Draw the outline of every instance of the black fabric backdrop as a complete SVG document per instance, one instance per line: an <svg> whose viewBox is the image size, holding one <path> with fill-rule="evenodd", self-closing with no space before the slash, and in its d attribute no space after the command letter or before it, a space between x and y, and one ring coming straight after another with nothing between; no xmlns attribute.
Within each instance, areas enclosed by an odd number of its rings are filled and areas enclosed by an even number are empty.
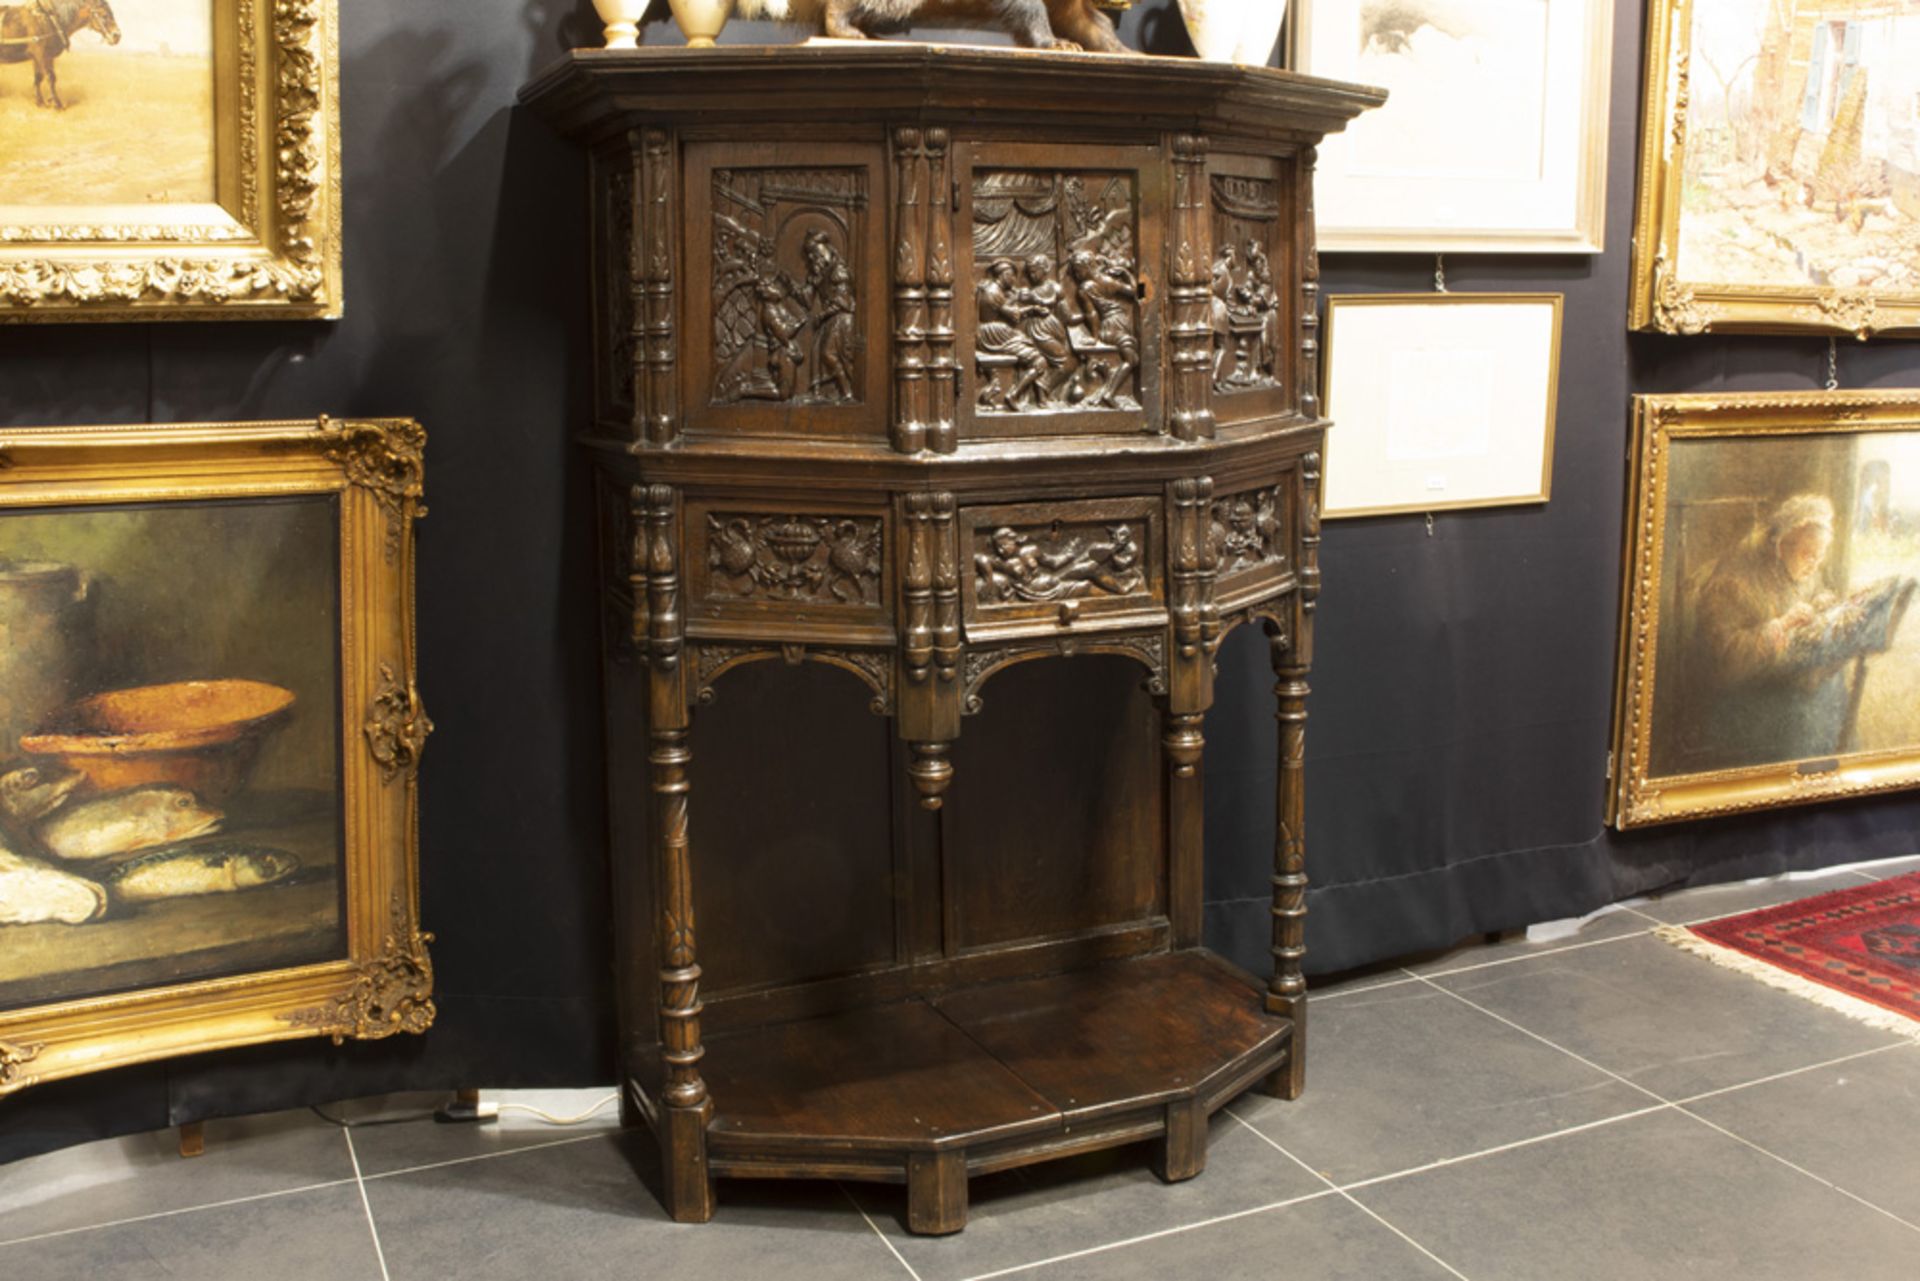
<svg viewBox="0 0 1920 1281"><path fill-rule="evenodd" d="M584 162L575 148L511 105L518 86L565 48L597 41L586 0L341 0L347 313L340 323L8 327L0 330L0 423L15 425L404 413L429 426L429 518L420 529L420 679L437 726L422 776L424 921L435 932L441 1018L429 1036L334 1048L317 1040L179 1060L34 1088L0 1103L0 1160L113 1133L406 1088L595 1083L612 1076L602 770L587 484L567 437L584 420L587 347ZM1624 329L1640 63L1640 7L1618 3L1605 255L1595 258L1451 257L1452 288L1562 290L1567 298L1552 503L1535 509L1390 519L1329 525L1308 753L1309 971L1325 973L1491 931L1577 914L1646 890L1912 852L1920 805L1902 797L1617 835L1602 824L1630 392L1816 386L1823 372L1823 340L1629 337ZM1266 965L1275 739L1265 646L1244 630L1222 650L1218 705L1209 718L1207 939L1251 969ZM1421 256L1327 257L1329 292L1427 289L1434 264ZM1914 347L1886 342L1840 353L1847 386L1920 383ZM1129 44L1168 54L1189 49L1172 0L1144 0L1122 23ZM734 24L728 42L789 38L757 24Z"/></svg>

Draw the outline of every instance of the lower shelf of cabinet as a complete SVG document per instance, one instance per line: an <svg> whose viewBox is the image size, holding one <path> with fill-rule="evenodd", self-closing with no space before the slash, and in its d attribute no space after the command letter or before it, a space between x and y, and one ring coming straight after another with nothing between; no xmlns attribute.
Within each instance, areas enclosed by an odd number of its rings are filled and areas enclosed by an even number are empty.
<svg viewBox="0 0 1920 1281"><path fill-rule="evenodd" d="M701 1068L715 1109L705 1134L707 1168L713 1176L834 1178L909 1183L912 1200L923 1172L938 1167L946 1180L960 1179L960 1222L964 1222L964 1178L1139 1140L1165 1138L1160 1169L1168 1179L1192 1177L1205 1162L1206 1117L1233 1097L1286 1066L1294 1045L1292 1021L1264 1012L1260 990L1244 973L1200 949L1120 961L1055 975L994 983L726 1035L709 1041Z"/></svg>

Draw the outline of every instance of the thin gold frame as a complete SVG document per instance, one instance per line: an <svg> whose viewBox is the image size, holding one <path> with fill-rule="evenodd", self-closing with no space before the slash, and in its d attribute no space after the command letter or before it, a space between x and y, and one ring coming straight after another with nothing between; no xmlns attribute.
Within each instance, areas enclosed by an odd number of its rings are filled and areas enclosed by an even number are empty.
<svg viewBox="0 0 1920 1281"><path fill-rule="evenodd" d="M1920 430L1920 390L1661 395L1635 396L1631 489L1625 540L1613 741L1608 764L1607 822L1624 828L1890 791L1920 785L1920 744L1887 750L1691 774L1655 776L1648 771L1661 611L1661 555L1666 536L1669 458L1673 441L1700 439L1753 439Z"/></svg>
<svg viewBox="0 0 1920 1281"><path fill-rule="evenodd" d="M202 502L273 495L339 495L340 623L347 955L340 960L61 1002L0 1013L0 1096L39 1082L166 1057L307 1036L368 1039L425 1031L434 1019L432 966L419 922L416 852L417 766L430 726L414 684L413 525L421 506L423 430L410 420L320 421L0 430L0 512L134 502Z"/></svg>
<svg viewBox="0 0 1920 1281"><path fill-rule="evenodd" d="M1758 332L1851 335L1863 341L1875 334L1920 332L1920 294L1863 289L1744 285L1681 278L1677 270L1680 221L1680 180L1685 171L1693 0L1649 0L1637 203L1634 234L1629 328L1636 330L1692 335L1708 332Z"/></svg>
<svg viewBox="0 0 1920 1281"><path fill-rule="evenodd" d="M1316 233L1320 253L1377 252L1422 253L1529 253L1600 254L1604 251L1609 106L1611 93L1614 0L1583 0L1588 6L1582 67L1584 81L1580 111L1580 157L1574 213L1570 226L1542 229L1487 227L1476 229L1419 226L1349 230L1321 222ZM1338 75L1338 71L1316 72L1306 63L1315 0L1295 0L1286 41L1286 67L1311 74Z"/></svg>
<svg viewBox="0 0 1920 1281"><path fill-rule="evenodd" d="M216 202L147 206L76 204L55 209L32 222L0 223L0 322L240 319L338 319L342 313L341 218L337 0L213 0Z"/></svg>
<svg viewBox="0 0 1920 1281"><path fill-rule="evenodd" d="M1339 441L1339 421L1331 397L1334 365L1339 353L1335 340L1337 315L1342 309L1364 306L1438 306L1499 303L1529 305L1552 304L1553 318L1550 343L1552 363L1548 373L1540 483L1536 493L1490 498L1395 504L1362 508L1322 509L1323 519L1334 520L1385 515L1529 505L1550 501L1557 414L1558 382L1565 295L1557 293L1497 292L1439 293L1414 293L1329 295L1327 299L1321 401L1335 424L1331 442Z"/></svg>

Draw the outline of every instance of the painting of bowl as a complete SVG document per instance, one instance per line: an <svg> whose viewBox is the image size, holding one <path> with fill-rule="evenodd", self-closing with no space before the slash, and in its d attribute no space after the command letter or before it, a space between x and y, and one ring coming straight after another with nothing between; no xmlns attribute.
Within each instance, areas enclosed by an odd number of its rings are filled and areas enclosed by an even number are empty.
<svg viewBox="0 0 1920 1281"><path fill-rule="evenodd" d="M229 797L244 786L265 736L284 723L296 698L291 690L264 682L230 679L180 682L107 692L80 700L57 712L40 732L22 736L19 748L28 754L55 759L68 768L84 773L97 791L113 791L154 783L176 783L211 801Z"/></svg>

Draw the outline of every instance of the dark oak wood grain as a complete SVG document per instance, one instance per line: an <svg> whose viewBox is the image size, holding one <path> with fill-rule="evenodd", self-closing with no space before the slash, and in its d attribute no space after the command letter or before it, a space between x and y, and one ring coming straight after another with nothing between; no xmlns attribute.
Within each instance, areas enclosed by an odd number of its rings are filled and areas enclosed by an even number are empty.
<svg viewBox="0 0 1920 1281"><path fill-rule="evenodd" d="M576 53L535 80L522 99L588 146L594 325L592 416L580 436L596 473L623 1119L651 1127L662 1149L666 1209L683 1222L714 1214L716 1177L828 1177L904 1182L912 1231L960 1231L973 1175L1145 1140L1168 1181L1202 1173L1210 1113L1249 1087L1293 1097L1304 1085L1302 759L1319 541L1318 271L1310 216L1314 144L1381 95L1283 72L1141 56L1088 56L876 42L870 45ZM1264 986L1201 950L1204 718L1222 636L1257 621L1272 642L1280 732L1272 974Z"/></svg>

